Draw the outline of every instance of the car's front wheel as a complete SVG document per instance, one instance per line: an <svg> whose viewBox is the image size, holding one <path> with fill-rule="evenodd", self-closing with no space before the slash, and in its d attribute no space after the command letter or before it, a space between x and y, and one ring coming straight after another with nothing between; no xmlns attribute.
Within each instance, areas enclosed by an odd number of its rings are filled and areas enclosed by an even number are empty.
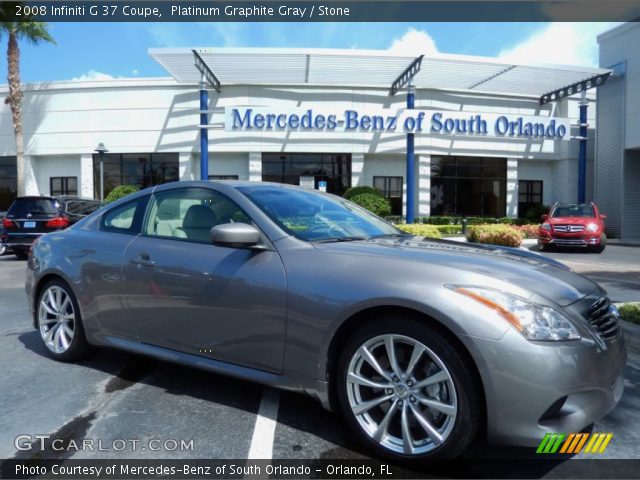
<svg viewBox="0 0 640 480"><path fill-rule="evenodd" d="M14 255L20 260L27 260L28 258L28 251L17 249L14 250Z"/></svg>
<svg viewBox="0 0 640 480"><path fill-rule="evenodd" d="M90 347L86 340L77 301L73 293L67 284L60 279L55 279L48 282L41 290L36 308L37 324L41 339L50 356L57 360L64 361L72 361L82 358L90 351Z"/></svg>
<svg viewBox="0 0 640 480"><path fill-rule="evenodd" d="M396 459L446 459L458 456L467 448L477 433L481 414L481 394L477 380L466 359L460 355L445 336L435 329L430 328L421 320L386 316L360 328L348 341L338 364L337 391L341 408L349 424L363 442L381 456Z"/></svg>

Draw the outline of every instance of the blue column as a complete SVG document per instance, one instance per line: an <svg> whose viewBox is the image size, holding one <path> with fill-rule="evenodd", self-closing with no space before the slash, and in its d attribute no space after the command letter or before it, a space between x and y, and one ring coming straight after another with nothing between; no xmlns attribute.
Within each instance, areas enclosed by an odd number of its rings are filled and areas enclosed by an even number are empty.
<svg viewBox="0 0 640 480"><path fill-rule="evenodd" d="M415 217L415 208L414 204L415 192L415 177L414 179L415 167L414 138L414 133L407 133L407 140L406 165L406 222L410 224L414 223ZM407 109L411 110L414 109L415 95L415 91L413 85L409 82L407 97Z"/></svg>
<svg viewBox="0 0 640 480"><path fill-rule="evenodd" d="M208 92L203 86L200 92L200 108L201 112L200 117L200 123L201 127L200 132L200 173L201 171L200 180L208 180L208 147L209 149L208 140L208 114L206 113L208 109Z"/></svg>
<svg viewBox="0 0 640 480"><path fill-rule="evenodd" d="M579 117L580 128L579 129L579 134L580 138L579 143L578 170L578 203L586 203L586 163L587 141L587 111L588 105L586 99L583 100L579 107L580 112Z"/></svg>

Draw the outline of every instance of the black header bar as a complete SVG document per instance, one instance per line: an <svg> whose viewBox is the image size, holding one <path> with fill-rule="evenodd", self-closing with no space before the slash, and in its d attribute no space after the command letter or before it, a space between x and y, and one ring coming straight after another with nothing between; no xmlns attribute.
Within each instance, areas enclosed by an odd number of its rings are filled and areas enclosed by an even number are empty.
<svg viewBox="0 0 640 480"><path fill-rule="evenodd" d="M541 22L556 21L640 21L640 0L448 0L334 0L316 1L296 0L234 1L165 1L159 0L63 1L39 1L11 2L11 8L4 4L3 13L10 16L1 20L16 21L31 20L47 22L285 22L373 22L466 21L470 22L513 21Z"/></svg>

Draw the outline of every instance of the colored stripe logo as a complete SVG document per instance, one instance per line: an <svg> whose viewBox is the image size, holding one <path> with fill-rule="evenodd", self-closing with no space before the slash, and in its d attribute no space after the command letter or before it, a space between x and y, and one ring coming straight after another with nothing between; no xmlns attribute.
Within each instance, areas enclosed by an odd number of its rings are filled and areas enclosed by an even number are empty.
<svg viewBox="0 0 640 480"><path fill-rule="evenodd" d="M539 454L576 454L580 453L591 454L603 454L613 437L613 433L572 433L568 434L562 433L547 433L535 452Z"/></svg>

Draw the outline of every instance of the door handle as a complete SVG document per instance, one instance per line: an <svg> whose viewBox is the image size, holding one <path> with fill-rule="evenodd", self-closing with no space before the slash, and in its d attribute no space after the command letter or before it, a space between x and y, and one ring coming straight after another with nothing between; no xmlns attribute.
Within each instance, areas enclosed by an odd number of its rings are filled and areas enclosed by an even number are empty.
<svg viewBox="0 0 640 480"><path fill-rule="evenodd" d="M137 257L131 260L131 263L139 266L146 267L153 267L155 266L155 262L151 260L147 254L142 254Z"/></svg>

